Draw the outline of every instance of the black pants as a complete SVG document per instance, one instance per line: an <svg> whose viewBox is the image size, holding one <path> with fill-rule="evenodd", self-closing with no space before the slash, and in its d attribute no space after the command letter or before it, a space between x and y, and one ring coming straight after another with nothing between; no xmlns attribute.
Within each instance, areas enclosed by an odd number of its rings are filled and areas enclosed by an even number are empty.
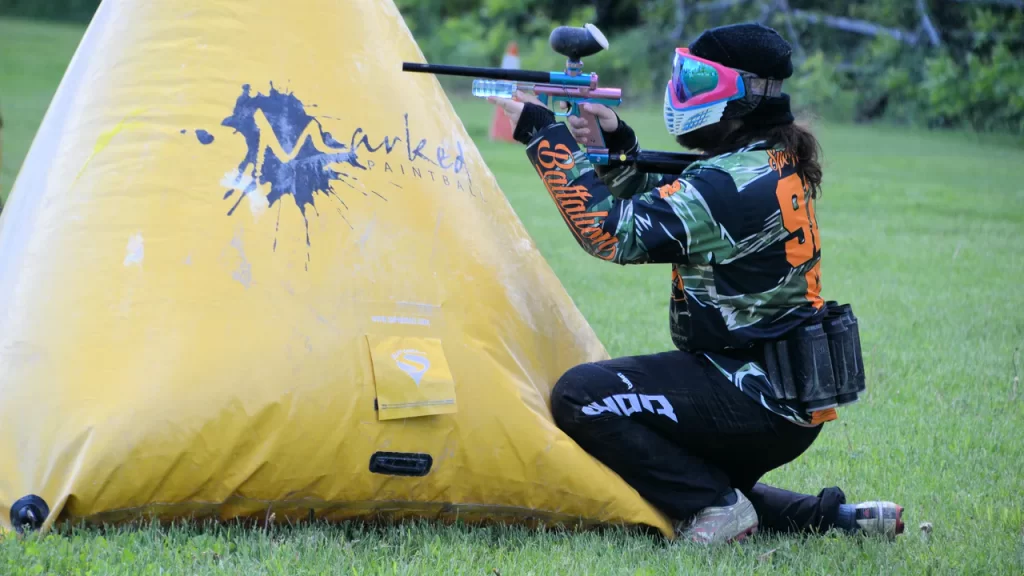
<svg viewBox="0 0 1024 576"><path fill-rule="evenodd" d="M643 497L672 519L683 522L737 488L746 495L757 509L761 530L787 532L824 531L834 526L840 505L846 498L838 488L825 489L816 496L799 494L758 483L762 475L795 459L813 443L822 427L801 427L773 413L742 392L702 356L679 350L654 355L629 357L577 366L560 378L552 393L552 409L556 424L588 452L617 473Z"/></svg>

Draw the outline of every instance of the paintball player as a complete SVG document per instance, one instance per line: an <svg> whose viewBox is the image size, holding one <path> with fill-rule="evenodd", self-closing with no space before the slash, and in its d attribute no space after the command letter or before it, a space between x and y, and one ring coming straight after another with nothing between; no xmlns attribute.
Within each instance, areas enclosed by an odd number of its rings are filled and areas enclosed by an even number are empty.
<svg viewBox="0 0 1024 576"><path fill-rule="evenodd" d="M595 167L578 150L589 130L578 116L563 124L538 99L518 93L513 99L489 98L503 109L576 241L591 255L618 264L671 264L670 330L676 350L578 365L562 375L551 393L555 423L588 452L608 466L675 522L680 536L701 543L736 542L761 529L779 532L822 532L833 529L892 537L903 531L902 506L877 500L850 506L839 487L826 488L814 497L760 484L760 477L800 456L815 441L826 422L836 419L839 402L820 399L819 377L787 371L789 364L832 366L822 326L850 307L821 299L821 240L813 209L822 181L818 142L808 130L795 124L781 83L792 75L791 46L773 30L758 24L737 24L707 30L687 48L676 49L664 107L666 127L683 147L702 151L705 158L677 174L645 174L633 166ZM611 154L636 152L639 145L633 130L608 107L585 104L585 110L595 115Z"/></svg>

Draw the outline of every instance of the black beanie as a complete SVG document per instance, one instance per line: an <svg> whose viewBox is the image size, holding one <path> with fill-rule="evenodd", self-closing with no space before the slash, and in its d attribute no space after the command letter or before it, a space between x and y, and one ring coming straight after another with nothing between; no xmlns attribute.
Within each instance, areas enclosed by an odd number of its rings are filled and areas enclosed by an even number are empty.
<svg viewBox="0 0 1024 576"><path fill-rule="evenodd" d="M775 30L757 23L742 23L723 26L707 30L689 45L689 51L696 56L762 77L783 80L793 75L792 46ZM788 93L778 98L764 98L756 108L743 116L745 123L766 126L789 123L794 120L790 110ZM731 116L727 107L725 117Z"/></svg>

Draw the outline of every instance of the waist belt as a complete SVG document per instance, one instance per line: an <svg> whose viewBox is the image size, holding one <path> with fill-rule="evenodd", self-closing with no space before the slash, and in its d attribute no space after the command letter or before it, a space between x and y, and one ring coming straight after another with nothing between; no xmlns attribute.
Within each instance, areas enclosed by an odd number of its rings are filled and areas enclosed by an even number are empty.
<svg viewBox="0 0 1024 576"><path fill-rule="evenodd" d="M826 313L821 323L802 326L783 339L763 343L763 354L765 365L776 399L799 404L809 414L853 403L866 388L866 382L857 320L849 304L840 305L833 301L826 303Z"/></svg>

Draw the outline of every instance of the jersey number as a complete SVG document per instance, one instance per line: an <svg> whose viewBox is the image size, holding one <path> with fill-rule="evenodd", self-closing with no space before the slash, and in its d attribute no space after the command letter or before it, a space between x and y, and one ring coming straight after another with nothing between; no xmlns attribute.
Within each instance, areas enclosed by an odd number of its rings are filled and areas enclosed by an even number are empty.
<svg viewBox="0 0 1024 576"><path fill-rule="evenodd" d="M776 194L780 207L784 228L791 233L799 234L785 243L787 260L791 266L798 267L810 261L818 251L818 234L813 201L806 202L802 183L798 175L795 173L780 180L777 186ZM807 288L806 297L817 309L824 305L820 295L820 260L805 273Z"/></svg>

